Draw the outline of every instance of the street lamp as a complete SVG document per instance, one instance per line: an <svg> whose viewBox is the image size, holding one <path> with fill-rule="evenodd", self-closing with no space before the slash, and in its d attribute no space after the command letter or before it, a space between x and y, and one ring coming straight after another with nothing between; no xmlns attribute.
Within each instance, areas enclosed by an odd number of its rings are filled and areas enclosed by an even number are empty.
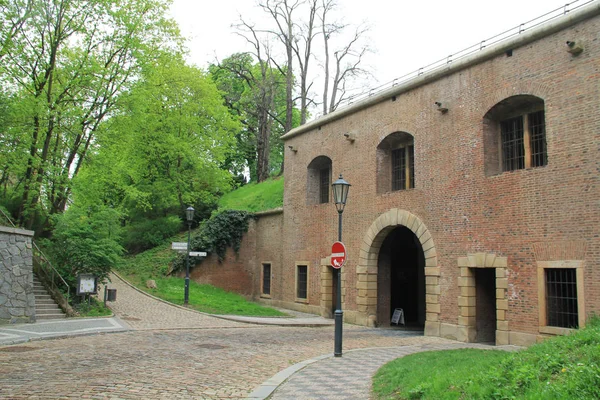
<svg viewBox="0 0 600 400"><path fill-rule="evenodd" d="M342 357L342 336L343 314L341 303L341 268L337 268L337 275L336 306L334 319L335 323L334 350L334 357ZM338 214L338 241L342 243L342 214L347 200L350 184L343 179L342 174L339 177L332 185L333 197Z"/></svg>
<svg viewBox="0 0 600 400"><path fill-rule="evenodd" d="M186 254L186 271L184 291L184 305L188 306L189 300L189 276L190 260L189 252L190 254L191 231L191 226L193 221L195 209L191 206L186 209L186 218L188 225L188 240Z"/></svg>

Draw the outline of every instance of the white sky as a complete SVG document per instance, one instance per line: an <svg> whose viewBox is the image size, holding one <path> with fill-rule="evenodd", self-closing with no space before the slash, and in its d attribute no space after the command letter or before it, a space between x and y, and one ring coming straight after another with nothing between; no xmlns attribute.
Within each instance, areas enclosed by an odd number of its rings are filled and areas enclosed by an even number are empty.
<svg viewBox="0 0 600 400"><path fill-rule="evenodd" d="M344 18L344 22L358 24L365 21L372 27L368 35L375 53L370 56L368 63L376 80L369 80L367 87L376 87L486 39L565 5L567 0L454 0L418 0L409 2L398 0L339 0L338 16ZM201 67L205 67L217 58L222 59L236 52L248 50L243 39L233 33L232 24L238 21L239 13L247 20L255 22L257 26L270 23L269 17L256 7L256 0L221 0L213 1L189 0L173 0L172 15L179 24L182 34L190 40L188 44L190 51L189 61ZM575 4L586 3L581 0Z"/></svg>

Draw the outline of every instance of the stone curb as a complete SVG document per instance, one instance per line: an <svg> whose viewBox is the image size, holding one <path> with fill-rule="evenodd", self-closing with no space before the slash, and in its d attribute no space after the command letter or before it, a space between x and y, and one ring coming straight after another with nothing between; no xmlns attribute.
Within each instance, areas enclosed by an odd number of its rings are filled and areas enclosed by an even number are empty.
<svg viewBox="0 0 600 400"><path fill-rule="evenodd" d="M286 323L273 321L261 321L261 317L231 316L214 314L210 314L175 304L159 298L136 287L122 277L114 271L110 271L113 274L125 284L136 291L153 299L163 303L180 309L189 311L203 315L225 320L249 324L275 326L304 327L314 327L331 326L334 324L306 323L298 323L290 322ZM253 318L253 320L246 320L246 318ZM272 317L274 318L282 318L280 317ZM290 319L292 318L288 317L286 318ZM267 318L272 318L270 317L264 317Z"/></svg>
<svg viewBox="0 0 600 400"><path fill-rule="evenodd" d="M107 334L128 332L132 330L124 328L125 329L117 329L109 331L86 332L80 333L62 333L54 335L49 335L37 337L27 337L15 339L10 341L2 342L0 340L0 347L39 341L45 340L62 339L83 336L87 336L102 335Z"/></svg>

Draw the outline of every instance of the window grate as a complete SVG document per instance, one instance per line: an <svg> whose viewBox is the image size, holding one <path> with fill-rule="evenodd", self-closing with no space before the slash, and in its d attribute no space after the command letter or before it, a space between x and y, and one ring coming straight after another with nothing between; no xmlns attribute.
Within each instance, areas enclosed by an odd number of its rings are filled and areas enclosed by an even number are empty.
<svg viewBox="0 0 600 400"><path fill-rule="evenodd" d="M320 203L329 203L329 194L330 176L330 172L329 168L319 170L319 175L320 173L319 180L320 184L319 185L319 192L320 190L319 197Z"/></svg>
<svg viewBox="0 0 600 400"><path fill-rule="evenodd" d="M297 265L297 298L303 299L307 299L307 265Z"/></svg>
<svg viewBox="0 0 600 400"><path fill-rule="evenodd" d="M409 161L409 176L410 174L409 188L414 188L415 186L414 162L414 146L412 145L408 147Z"/></svg>
<svg viewBox="0 0 600 400"><path fill-rule="evenodd" d="M262 291L264 295L270 295L271 277L271 264L263 264L263 286L262 284L263 289Z"/></svg>
<svg viewBox="0 0 600 400"><path fill-rule="evenodd" d="M509 119L501 122L501 135L503 164L503 171L510 171L524 168L525 166L523 134L523 116Z"/></svg>
<svg viewBox="0 0 600 400"><path fill-rule="evenodd" d="M401 148L392 151L392 190L402 190L406 189L406 153L405 148Z"/></svg>
<svg viewBox="0 0 600 400"><path fill-rule="evenodd" d="M577 292L576 269L556 269L552 268L545 270L546 282L547 323L548 326L552 326L568 328L578 328L578 305Z"/></svg>
<svg viewBox="0 0 600 400"><path fill-rule="evenodd" d="M547 162L546 137L545 132L545 121L544 110L528 114L528 120L530 132L531 152L531 166L534 167L545 166Z"/></svg>

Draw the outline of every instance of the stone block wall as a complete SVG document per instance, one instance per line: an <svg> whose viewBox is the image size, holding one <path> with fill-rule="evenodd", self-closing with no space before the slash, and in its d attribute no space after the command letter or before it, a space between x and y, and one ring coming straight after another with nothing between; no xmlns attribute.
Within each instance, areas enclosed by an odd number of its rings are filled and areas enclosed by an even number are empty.
<svg viewBox="0 0 600 400"><path fill-rule="evenodd" d="M32 237L34 232L14 228L0 227L0 324L6 323L35 322L35 301L33 289Z"/></svg>

